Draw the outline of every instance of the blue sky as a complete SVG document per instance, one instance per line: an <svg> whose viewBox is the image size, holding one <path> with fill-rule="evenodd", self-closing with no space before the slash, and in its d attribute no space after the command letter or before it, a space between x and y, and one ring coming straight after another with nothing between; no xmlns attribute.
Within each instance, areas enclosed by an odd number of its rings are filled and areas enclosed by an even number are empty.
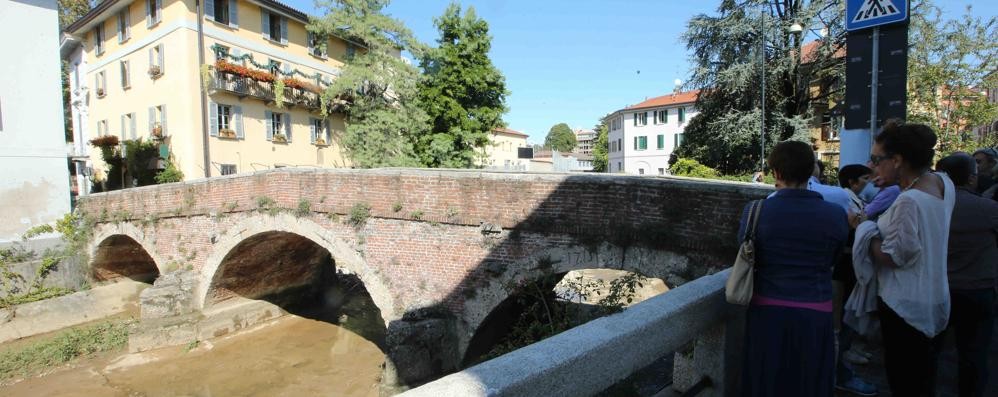
<svg viewBox="0 0 998 397"><path fill-rule="evenodd" d="M630 0L624 1L590 0L459 0L463 7L474 6L477 14L488 22L493 39L491 55L494 64L504 73L510 94L507 98L509 112L503 117L511 128L528 133L530 143L542 143L549 128L563 121L573 128L592 128L601 116L647 98L666 94L672 91L675 78L685 80L689 70L687 50L680 37L689 18L700 13L713 13L719 0ZM452 0L394 0L387 9L387 13L403 21L421 41L435 45L438 33L433 25L433 18L440 15ZM960 15L969 0L935 0L948 16ZM977 15L995 15L998 11L998 1L974 2ZM293 7L315 14L312 0L284 0Z"/></svg>

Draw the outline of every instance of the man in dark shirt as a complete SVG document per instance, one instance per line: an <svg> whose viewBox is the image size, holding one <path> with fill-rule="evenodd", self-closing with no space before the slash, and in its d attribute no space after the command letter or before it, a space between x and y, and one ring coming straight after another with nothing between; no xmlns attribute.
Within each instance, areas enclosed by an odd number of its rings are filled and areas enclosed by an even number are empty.
<svg viewBox="0 0 998 397"><path fill-rule="evenodd" d="M958 380L960 396L983 396L987 382L987 360L993 328L996 276L998 263L998 203L981 197L976 193L977 169L974 158L967 154L958 152L943 159L937 164L937 169L948 173L957 188L955 205L952 216L947 257L949 287L951 295L951 312L948 327L955 332L958 355Z"/></svg>

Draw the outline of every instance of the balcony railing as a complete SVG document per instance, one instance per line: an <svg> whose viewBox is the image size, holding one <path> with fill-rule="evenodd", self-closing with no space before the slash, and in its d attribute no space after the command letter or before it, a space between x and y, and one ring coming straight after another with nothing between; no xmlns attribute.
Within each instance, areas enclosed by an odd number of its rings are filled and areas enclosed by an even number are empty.
<svg viewBox="0 0 998 397"><path fill-rule="evenodd" d="M275 102L275 95L274 84L270 82L262 82L246 77L216 71L210 87L215 91L227 92L240 97L252 97L269 102ZM284 93L284 105L290 107L297 106L312 110L317 110L321 108L321 104L319 94L305 89L286 87Z"/></svg>

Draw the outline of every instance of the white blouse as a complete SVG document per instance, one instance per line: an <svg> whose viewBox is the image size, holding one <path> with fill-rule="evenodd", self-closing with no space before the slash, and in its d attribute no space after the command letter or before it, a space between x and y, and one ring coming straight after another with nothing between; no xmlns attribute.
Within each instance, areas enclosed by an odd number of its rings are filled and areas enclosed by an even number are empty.
<svg viewBox="0 0 998 397"><path fill-rule="evenodd" d="M883 238L882 250L892 258L897 267L880 266L877 273L878 283L878 294L885 303L910 325L929 337L933 337L945 330L950 312L950 302L947 273L947 251L950 223L955 200L955 190L952 181L943 173L936 173L943 181L945 186L943 200L915 188L903 191L877 222Z"/></svg>

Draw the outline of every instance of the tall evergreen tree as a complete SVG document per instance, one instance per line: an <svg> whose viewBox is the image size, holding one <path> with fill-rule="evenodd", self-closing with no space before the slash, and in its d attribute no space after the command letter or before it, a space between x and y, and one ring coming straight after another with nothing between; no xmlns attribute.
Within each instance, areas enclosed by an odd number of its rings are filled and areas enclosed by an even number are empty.
<svg viewBox="0 0 998 397"><path fill-rule="evenodd" d="M570 152L575 148L577 141L574 133L568 125L564 123L560 123L555 125L550 129L548 134L545 139L544 147L552 149L561 152Z"/></svg>
<svg viewBox="0 0 998 397"><path fill-rule="evenodd" d="M606 115L601 118L599 122L594 128L596 135L592 151L593 159L593 171L598 172L606 172L608 169L608 134L607 117L610 115Z"/></svg>
<svg viewBox="0 0 998 397"><path fill-rule="evenodd" d="M766 144L769 149L777 142L790 139L810 142L808 124L813 116L813 104L820 101L825 103L843 94L842 90L825 90L817 93L810 89L813 81L832 82L844 75L844 59L832 55L844 45L844 0L722 0L715 16L700 14L689 20L684 38L693 56L693 70L689 85L702 90L696 104L699 113L691 119L685 130L684 141L677 152L678 157L689 157L725 173L742 173L756 168L760 162L761 80L764 72L766 81ZM826 33L815 50L801 56L802 41L808 34L815 36L823 28ZM793 34L789 28L794 22L803 26L803 34Z"/></svg>
<svg viewBox="0 0 998 397"><path fill-rule="evenodd" d="M383 14L382 9L389 4L389 0L323 0L316 3L319 10L325 11L325 16L312 20L308 27L309 32L320 35L335 35L363 45L347 62L341 73L323 93L323 103L340 108L346 115L347 128L340 140L353 164L360 167L401 166L422 166L415 149L422 136L428 133L428 117L421 107L418 98L418 70L398 56L403 51L408 51L419 58L424 49L402 22Z"/></svg>
<svg viewBox="0 0 998 397"><path fill-rule="evenodd" d="M477 17L473 7L469 7L462 18L459 4L453 3L434 22L440 33L438 47L427 51L421 65L425 73L420 85L420 96L431 121L432 133L422 136L416 146L416 150L422 162L431 167L465 168L473 166L476 158L489 142L489 135L493 129L502 125L502 116L507 109L504 104L507 93L504 76L492 63L488 55L491 45L487 22Z"/></svg>

